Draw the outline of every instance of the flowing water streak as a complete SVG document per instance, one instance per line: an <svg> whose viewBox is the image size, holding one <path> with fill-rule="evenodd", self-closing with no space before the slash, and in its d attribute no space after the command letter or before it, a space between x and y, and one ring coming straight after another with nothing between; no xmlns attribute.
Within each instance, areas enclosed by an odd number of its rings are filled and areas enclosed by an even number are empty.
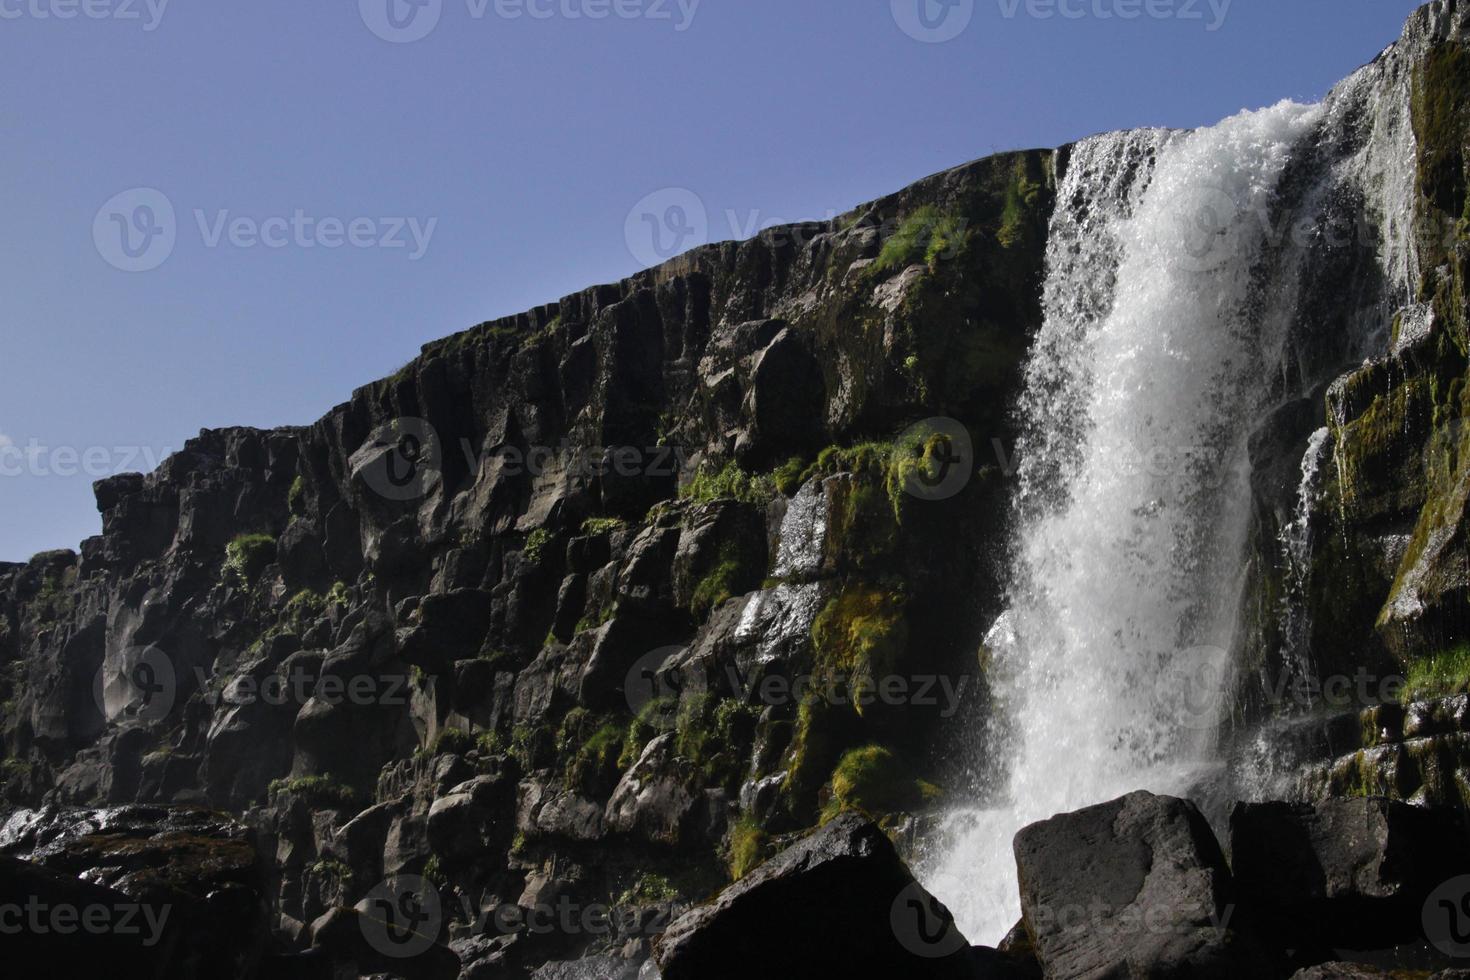
<svg viewBox="0 0 1470 980"><path fill-rule="evenodd" d="M1321 481L1323 464L1330 446L1330 430L1324 427L1315 431L1309 439L1307 452L1303 459L1295 509L1292 520L1282 528L1279 538L1285 570L1285 593L1281 600L1284 644L1283 659L1299 677L1311 677L1315 674L1308 645L1311 621L1305 600L1310 582L1312 547L1312 515L1316 508Z"/></svg>
<svg viewBox="0 0 1470 980"><path fill-rule="evenodd" d="M1018 915L1011 837L1025 823L1139 788L1181 792L1211 747L1216 705L1189 698L1191 680L1226 671L1249 498L1244 440L1272 367L1262 357L1282 344L1260 332L1278 320L1244 315L1257 289L1255 262L1263 247L1278 181L1298 143L1312 133L1322 109L1284 103L1185 135L1103 136L1080 147L1062 189L1049 255L1046 321L1036 342L1022 409L1021 521L1008 611L987 641L1004 734L987 747L1011 763L995 809L956 817L952 831L961 837L925 881L956 913L972 940L995 943ZM1149 179L1132 182L1124 194L1094 192L1078 164L1118 150L1118 140L1146 140L1157 159ZM1089 254L1060 230L1088 225L1102 242Z"/></svg>

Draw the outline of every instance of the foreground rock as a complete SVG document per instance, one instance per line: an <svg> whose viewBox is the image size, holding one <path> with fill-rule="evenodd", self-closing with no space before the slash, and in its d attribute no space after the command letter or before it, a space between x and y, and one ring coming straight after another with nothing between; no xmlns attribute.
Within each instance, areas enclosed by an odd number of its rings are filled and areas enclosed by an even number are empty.
<svg viewBox="0 0 1470 980"><path fill-rule="evenodd" d="M1218 844L1202 815L1191 802L1139 792L1112 802L1052 818L1023 829L1015 839L1024 921L1048 980L1087 977L1158 977L1229 978L1271 975L1261 948L1237 931L1231 876Z"/></svg>
<svg viewBox="0 0 1470 980"><path fill-rule="evenodd" d="M1419 939L1424 900L1441 882L1470 870L1470 860L1462 830L1450 815L1384 799L1335 799L1316 804L1270 803L1236 805L1230 821L1233 862L1238 893L1284 946L1330 949L1380 949Z"/></svg>
<svg viewBox="0 0 1470 980"><path fill-rule="evenodd" d="M7 975L16 964L44 964L50 976L90 976L105 963L107 976L124 980L158 977L204 977L212 974L185 971L179 952L180 929L164 907L145 907L119 891L51 871L25 861L0 856L0 910L5 910L0 925L0 950L4 955Z"/></svg>
<svg viewBox="0 0 1470 980"><path fill-rule="evenodd" d="M863 817L844 815L726 889L716 900L677 919L655 946L655 956L665 980L743 980L762 975L789 977L872 976L939 978L971 976L969 946L955 927L949 912L918 885L881 830Z"/></svg>
<svg viewBox="0 0 1470 980"><path fill-rule="evenodd" d="M62 878L77 877L116 893L140 913L152 910L177 933L168 949L170 976L249 977L256 974L269 943L264 866L247 829L226 817L198 808L135 806L78 810L49 806L39 810L14 813L0 829L0 852L24 858Z"/></svg>

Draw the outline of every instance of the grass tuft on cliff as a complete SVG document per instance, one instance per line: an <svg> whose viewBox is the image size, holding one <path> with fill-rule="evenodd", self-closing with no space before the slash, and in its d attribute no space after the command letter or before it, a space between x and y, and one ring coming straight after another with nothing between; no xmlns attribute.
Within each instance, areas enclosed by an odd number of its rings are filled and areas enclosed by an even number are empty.
<svg viewBox="0 0 1470 980"><path fill-rule="evenodd" d="M758 821L748 815L741 818L731 830L728 844L727 867L732 881L739 881L766 860L770 855L770 837Z"/></svg>
<svg viewBox="0 0 1470 980"><path fill-rule="evenodd" d="M269 794L273 801L278 794L287 793L300 797L313 806L336 809L355 810L359 802L356 792L330 775L315 775L303 777L276 779L269 786Z"/></svg>
<svg viewBox="0 0 1470 980"><path fill-rule="evenodd" d="M239 534L226 546L224 567L225 575L234 577L242 586L249 587L259 575L275 558L276 539L268 534Z"/></svg>
<svg viewBox="0 0 1470 980"><path fill-rule="evenodd" d="M1463 689L1470 680L1470 643L1464 643L1414 662L1409 666L1406 677L1405 700L1413 700L1446 696Z"/></svg>
<svg viewBox="0 0 1470 980"><path fill-rule="evenodd" d="M925 205L911 214L885 243L878 257L870 268L875 274L896 272L913 265L922 264L931 267L960 251L968 242L970 234L965 221L957 216L944 214L932 205Z"/></svg>
<svg viewBox="0 0 1470 980"><path fill-rule="evenodd" d="M770 476L749 474L733 461L717 471L703 464L689 482L679 488L679 498L699 503L704 503L727 499L764 506L771 501L777 491L773 480Z"/></svg>
<svg viewBox="0 0 1470 980"><path fill-rule="evenodd" d="M878 744L850 750L844 754L833 773L831 799L823 814L823 823L845 810L856 810L875 816L918 809L940 796L938 788L913 776L912 769L891 750Z"/></svg>

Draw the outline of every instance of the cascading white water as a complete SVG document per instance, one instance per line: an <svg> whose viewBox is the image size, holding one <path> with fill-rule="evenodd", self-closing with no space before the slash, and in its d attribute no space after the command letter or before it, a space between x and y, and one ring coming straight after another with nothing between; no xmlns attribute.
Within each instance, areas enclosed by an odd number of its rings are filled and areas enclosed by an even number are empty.
<svg viewBox="0 0 1470 980"><path fill-rule="evenodd" d="M1236 633L1251 502L1248 437L1267 411L1305 392L1311 368L1297 345L1300 300L1331 215L1349 190L1386 232L1378 257L1388 296L1343 304L1351 336L1337 356L1362 356L1413 269L1403 185L1407 167L1405 100L1390 64L1361 71L1322 105L1280 104L1189 133L1145 131L1096 137L1075 147L1063 177L1050 231L1043 325L1033 345L1020 412L1017 524L1007 610L987 637L985 654L996 701L976 770L987 808L955 813L925 854L923 878L975 942L998 942L1020 915L1011 837L1027 823L1139 789L1182 795L1219 764L1215 752ZM1306 155L1309 186L1282 187L1290 162ZM1316 474L1303 469L1304 495Z"/></svg>
<svg viewBox="0 0 1470 980"><path fill-rule="evenodd" d="M1311 676L1313 672L1308 644L1311 622L1306 600L1311 571L1312 539L1312 518L1323 472L1323 463L1330 447L1330 429L1323 427L1313 432L1308 442L1307 452L1302 462L1295 509L1291 520L1282 528L1279 537L1285 573L1281 615L1284 648L1283 659L1298 676Z"/></svg>

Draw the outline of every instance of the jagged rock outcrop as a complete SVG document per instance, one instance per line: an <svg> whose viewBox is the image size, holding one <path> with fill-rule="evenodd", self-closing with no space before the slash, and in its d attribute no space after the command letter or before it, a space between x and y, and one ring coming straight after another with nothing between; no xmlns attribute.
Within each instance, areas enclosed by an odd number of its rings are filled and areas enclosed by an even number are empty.
<svg viewBox="0 0 1470 980"><path fill-rule="evenodd" d="M1058 979L1107 976L1227 978L1273 974L1271 959L1241 918L1231 873L1212 830L1191 802L1139 792L1116 801L1053 818L1024 828L1015 838L1024 925L1046 977Z"/></svg>
<svg viewBox="0 0 1470 980"><path fill-rule="evenodd" d="M1005 439L1026 340L1035 327L1054 154L1040 150L978 160L831 221L769 230L752 241L706 246L649 272L427 345L416 360L304 428L206 430L151 475L121 475L96 484L104 532L71 551L0 567L0 795L14 808L149 804L216 807L246 824L269 869L261 893L281 952L332 947L344 917L384 877L424 876L444 893L441 942L472 938L477 907L532 907L551 899L629 910L711 893L778 835L809 828L833 801L832 776L849 751L873 749L903 759L910 772L895 805L916 806L946 778L946 745L985 701L976 648L999 591L989 554L1005 521L1000 467L974 450ZM641 961L652 934L637 928L553 939L522 935L465 963L525 968L586 955ZM876 697L890 675L926 698ZM813 685L834 697L803 701Z"/></svg>

